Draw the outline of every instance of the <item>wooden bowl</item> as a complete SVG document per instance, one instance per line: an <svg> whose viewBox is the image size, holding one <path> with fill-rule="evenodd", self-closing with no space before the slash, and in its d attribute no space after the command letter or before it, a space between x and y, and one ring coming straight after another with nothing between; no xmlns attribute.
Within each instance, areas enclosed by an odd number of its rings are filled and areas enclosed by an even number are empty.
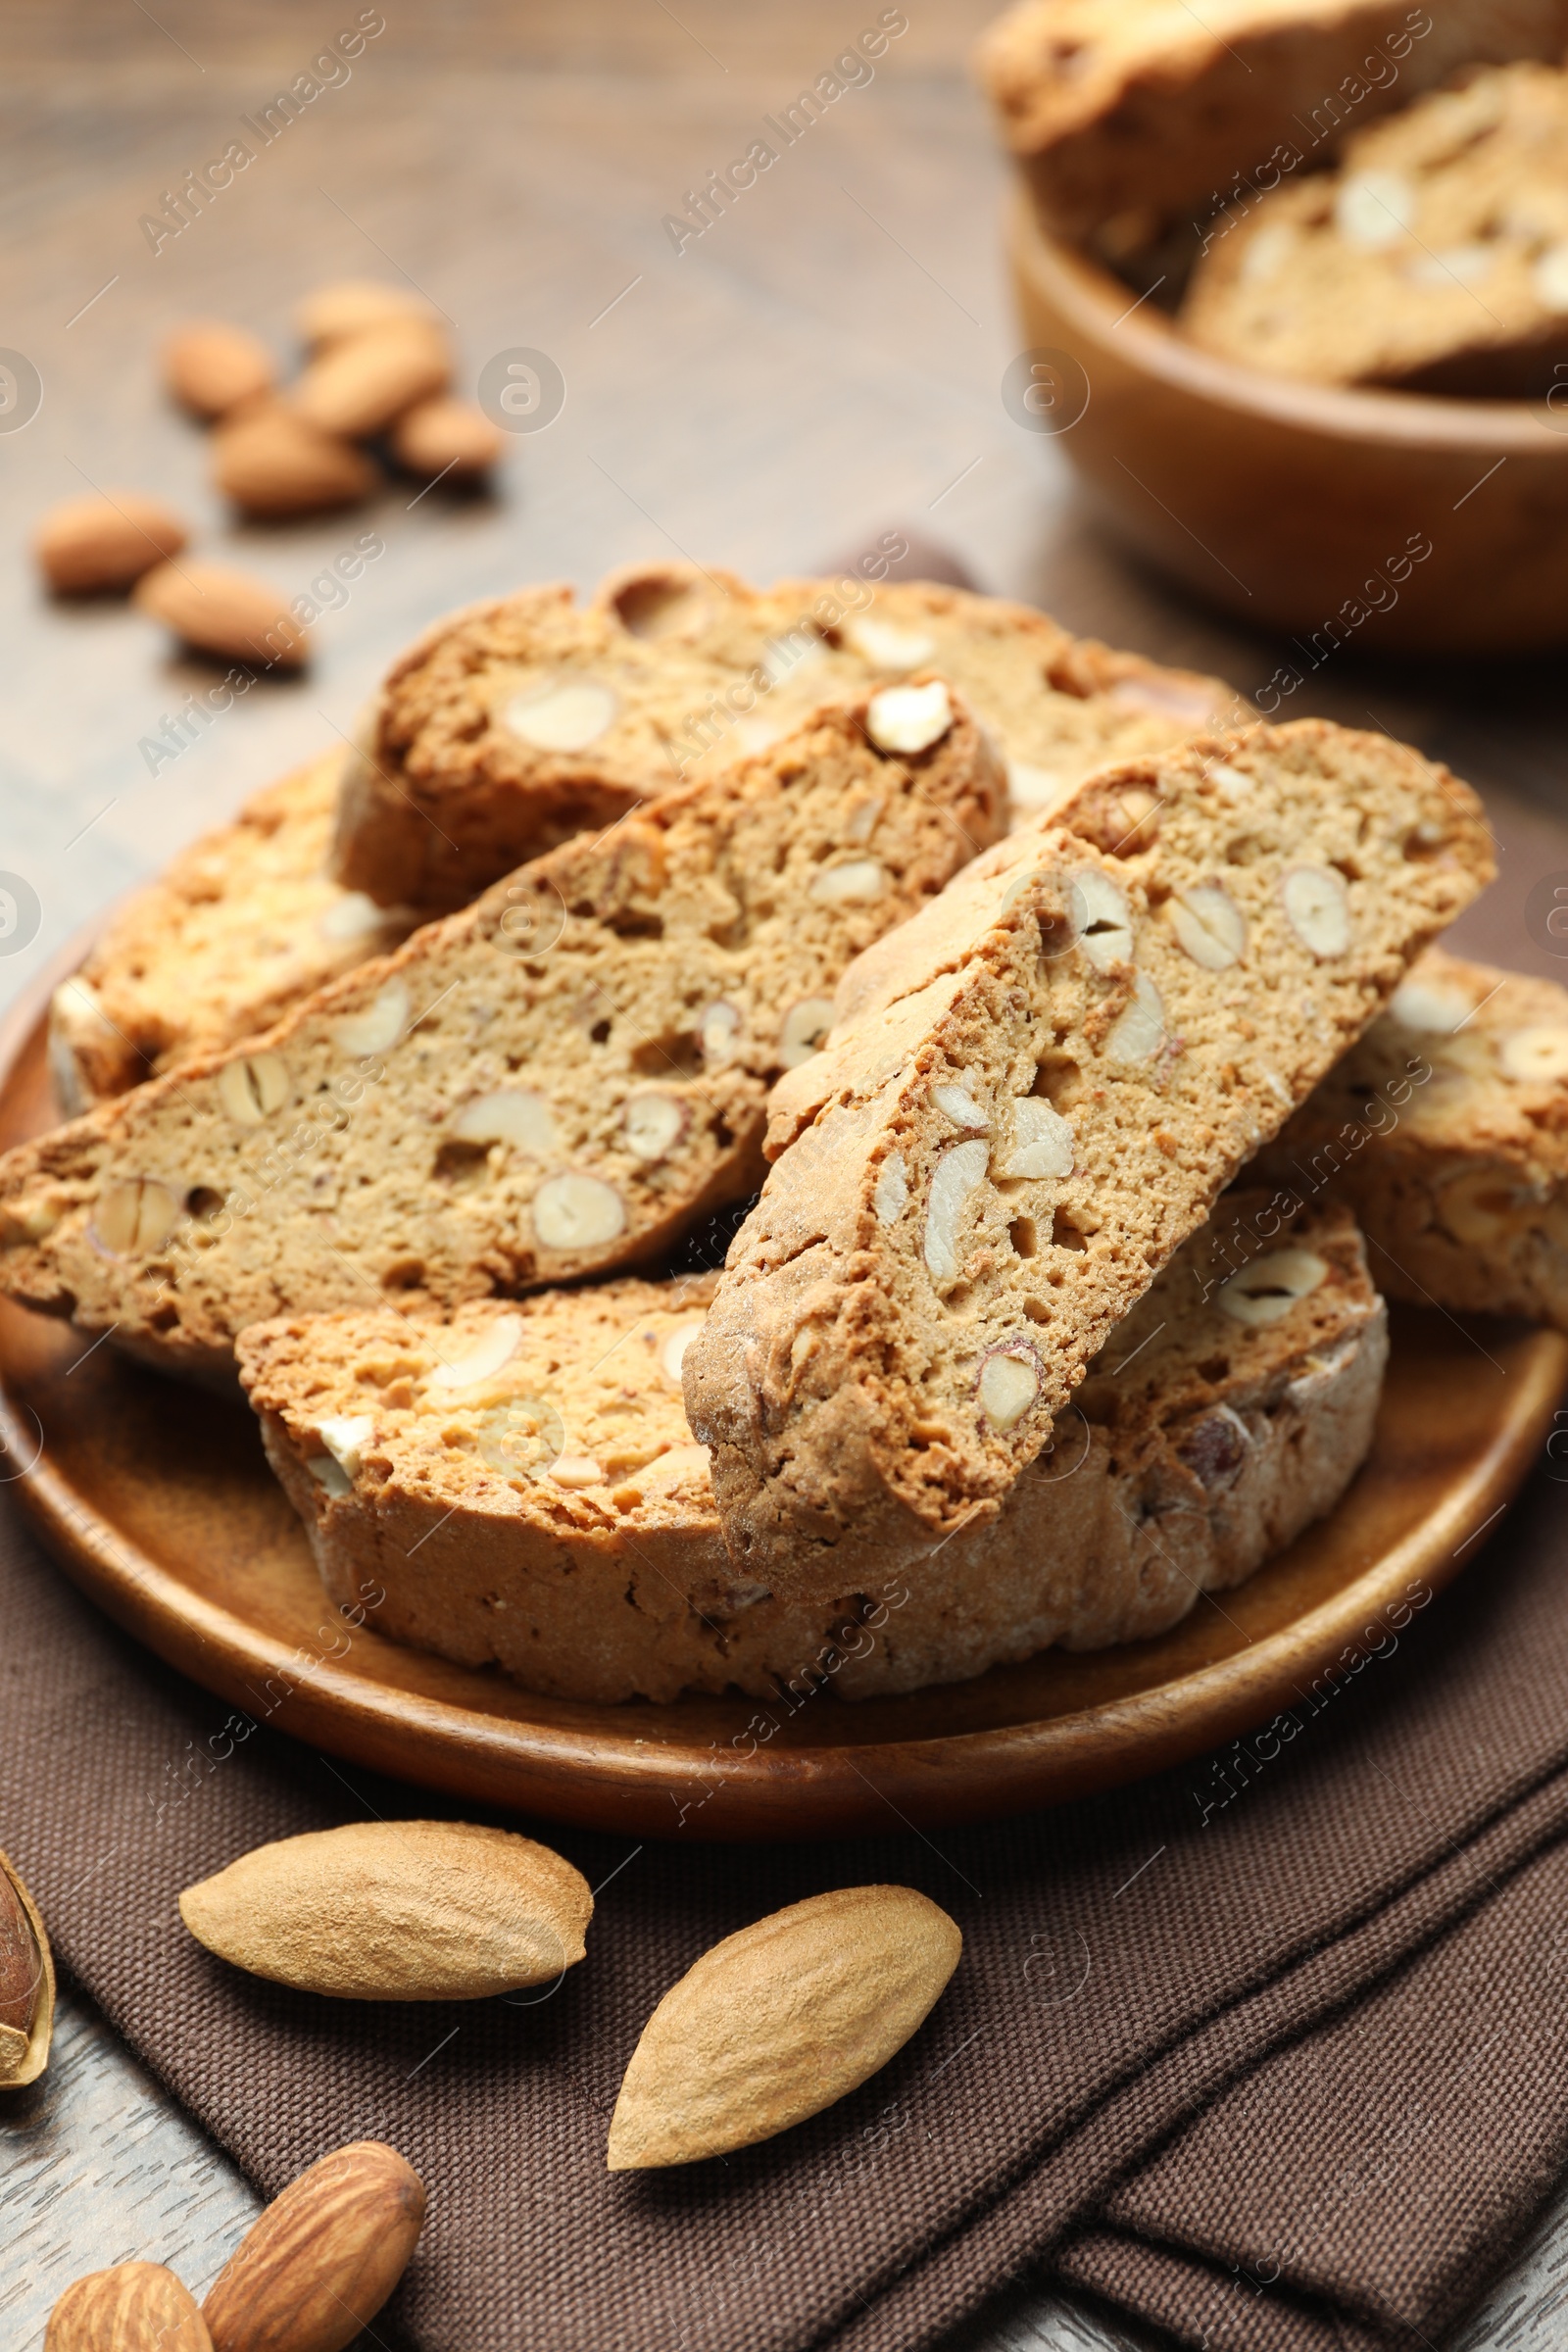
<svg viewBox="0 0 1568 2352"><path fill-rule="evenodd" d="M1075 247L1049 235L1021 186L1011 196L1007 239L1028 354L1046 369L1060 442L1118 535L1213 605L1302 640L1286 659L1304 677L1340 643L1426 653L1519 653L1568 643L1568 404L1486 402L1301 384L1236 366L1186 343L1166 316ZM1267 688L1257 698L1266 714L1291 712Z"/></svg>

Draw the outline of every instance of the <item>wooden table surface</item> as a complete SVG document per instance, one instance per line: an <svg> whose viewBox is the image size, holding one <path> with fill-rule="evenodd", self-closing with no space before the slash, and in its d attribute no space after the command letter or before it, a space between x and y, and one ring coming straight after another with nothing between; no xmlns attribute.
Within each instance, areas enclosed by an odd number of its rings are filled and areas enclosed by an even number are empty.
<svg viewBox="0 0 1568 2352"><path fill-rule="evenodd" d="M941 543L984 588L1036 601L1078 629L1255 687L1272 675L1283 649L1174 595L1104 543L1075 498L1061 448L1013 424L1000 386L1017 347L997 234L1004 175L964 66L988 0L914 0L869 83L849 89L711 228L677 254L662 221L884 12L801 0L786 13L717 0L582 0L550 9L479 0L325 13L299 0L9 0L1 28L7 309L0 341L39 371L43 405L21 430L0 430L0 641L7 653L0 749L0 891L20 875L39 911L0 937L0 1002L14 994L89 916L265 782L346 728L392 654L426 621L458 603L542 577L590 583L612 564L683 553L761 578L819 567L894 527ZM323 277L372 273L414 283L450 315L468 386L496 353L543 349L564 377L565 407L546 431L516 436L489 497L390 487L367 510L276 528L235 527L205 484L203 436L165 405L154 376L160 335L192 313L234 317L286 349L291 304ZM200 2289L255 2203L233 2169L173 2108L79 1997L67 1995L56 2059L42 2084L0 2105L0 2333L14 2352L34 2352L52 2299L74 2275L136 2252L171 2258ZM54 607L36 589L24 552L33 517L93 484L159 491L193 518L199 553L250 565L294 595L368 528L386 548L318 629L309 673L263 683L155 776L138 746L214 674L118 603ZM1568 867L1561 681L1551 665L1379 662L1374 644L1326 663L1296 709L1387 727L1447 760L1486 791L1501 847L1502 880L1461 930L1478 951L1547 973L1561 968L1526 907L1533 885ZM141 220L356 19L385 27L208 209L154 253ZM1461 2336L1466 2352L1560 2343L1568 2207L1559 2207ZM967 2352L1133 2344L1115 2323L1020 2289L963 2337Z"/></svg>

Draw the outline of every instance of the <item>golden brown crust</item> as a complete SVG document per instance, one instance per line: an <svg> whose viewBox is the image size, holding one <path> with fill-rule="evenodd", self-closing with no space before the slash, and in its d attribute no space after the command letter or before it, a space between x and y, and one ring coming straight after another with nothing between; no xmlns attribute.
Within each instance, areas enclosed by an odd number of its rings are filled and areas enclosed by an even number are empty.
<svg viewBox="0 0 1568 2352"><path fill-rule="evenodd" d="M737 1568L780 1592L836 1590L838 1547L886 1574L977 1512L994 1513L1096 1351L1238 1169L1363 1031L1420 951L1492 874L1489 840L1473 794L1391 740L1309 721L1245 733L1118 769L1083 788L1057 819L1015 835L959 875L942 898L846 974L828 1047L775 1088L768 1149L782 1153L734 1246L707 1327L685 1363L688 1417L713 1452L713 1482Z"/></svg>
<svg viewBox="0 0 1568 2352"><path fill-rule="evenodd" d="M574 1699L673 1698L682 1689L782 1694L790 1712L830 1690L851 1698L963 1679L1054 1642L1087 1649L1162 1631L1185 1615L1200 1592L1236 1585L1337 1500L1369 1446L1386 1349L1385 1324L1351 1218L1342 1206L1317 1204L1284 1227L1263 1193L1230 1196L1115 1333L1076 1396L1054 1455L1016 1485L998 1518L961 1532L906 1579L815 1601L776 1599L737 1576L727 1559L707 1468L682 1412L678 1363L712 1296L713 1277L669 1285L629 1281L464 1309L447 1324L414 1327L390 1312L293 1317L251 1328L240 1343L242 1373L274 1467L306 1526L328 1592L391 1638L477 1666L495 1661L529 1688ZM1229 1282L1267 1301L1288 1250L1299 1293L1266 1321L1243 1320L1225 1303ZM1314 1259L1312 1287L1300 1290L1302 1252Z"/></svg>
<svg viewBox="0 0 1568 2352"><path fill-rule="evenodd" d="M1032 609L938 585L799 579L759 592L732 575L688 564L636 565L612 575L583 610L565 586L538 586L448 615L404 655L389 673L344 779L335 853L338 878L385 904L406 899L434 910L455 907L514 864L682 781L714 775L783 736L821 704L919 670L939 670L967 699L1014 768L1014 797L1031 809L1049 803L1104 760L1183 740L1235 701L1220 682L1078 641Z"/></svg>

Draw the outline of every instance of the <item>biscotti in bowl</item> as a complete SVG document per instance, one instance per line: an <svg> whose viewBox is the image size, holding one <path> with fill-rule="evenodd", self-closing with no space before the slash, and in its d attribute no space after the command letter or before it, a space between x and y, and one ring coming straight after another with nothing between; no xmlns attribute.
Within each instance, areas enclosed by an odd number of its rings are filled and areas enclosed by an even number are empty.
<svg viewBox="0 0 1568 2352"><path fill-rule="evenodd" d="M1298 636L1305 658L1287 666L1290 693L1340 647L1478 652L1550 647L1568 635L1568 538L1538 526L1568 500L1568 240L1562 152L1568 8L1466 4L1398 16L1307 0L1241 0L1199 16L1143 0L1111 12L1078 0L1022 0L987 37L981 67L1020 172L1007 227L1026 348L1013 366L1034 387L1016 420L1055 433L1113 529L1211 602Z"/></svg>

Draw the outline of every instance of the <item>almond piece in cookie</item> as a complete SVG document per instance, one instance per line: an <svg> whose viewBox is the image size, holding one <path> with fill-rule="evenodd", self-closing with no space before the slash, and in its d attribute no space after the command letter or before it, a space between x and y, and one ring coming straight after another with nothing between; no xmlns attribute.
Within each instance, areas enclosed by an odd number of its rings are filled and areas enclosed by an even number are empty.
<svg viewBox="0 0 1568 2352"><path fill-rule="evenodd" d="M661 1283L627 1280L462 1308L450 1321L414 1326L388 1308L276 1319L242 1334L239 1364L272 1465L306 1527L327 1593L346 1608L366 1607L378 1634L475 1667L495 1662L527 1689L577 1700L670 1699L685 1690L862 1697L964 1679L1056 1643L1083 1650L1166 1631L1205 1592L1238 1585L1338 1500L1370 1446L1387 1349L1385 1319L1349 1211L1320 1202L1283 1220L1268 1193L1229 1194L1108 1340L1063 1415L1056 1444L1013 1486L999 1515L958 1531L930 1569L814 1601L776 1597L730 1566L702 1448L682 1409L681 1363L704 1324L717 1276ZM1004 1350L987 1360L1000 1368L1028 1361Z"/></svg>
<svg viewBox="0 0 1568 2352"><path fill-rule="evenodd" d="M839 1548L866 1575L897 1570L979 1513L994 1515L1022 1468L1039 1453L1088 1362L1250 1154L1272 1135L1391 997L1413 957L1492 874L1489 841L1475 797L1446 773L1388 739L1311 721L1247 732L1112 771L1083 787L1057 818L1012 836L845 974L828 1047L775 1089L767 1148L781 1154L733 1247L712 1311L684 1367L690 1422L713 1454L713 1483L737 1570L778 1592L840 1590ZM1221 890L1234 912L1209 913L1197 956L1175 909Z"/></svg>
<svg viewBox="0 0 1568 2352"><path fill-rule="evenodd" d="M1219 681L1166 668L1074 638L1030 609L933 584L873 583L858 578L787 581L766 592L693 564L663 564L615 573L581 611L567 588L542 585L446 617L392 666L344 780L335 870L343 882L379 900L444 911L575 831L610 823L651 792L721 771L786 735L821 704L935 672L958 690L1005 755L1014 802L1031 809L1048 806L1106 760L1168 746L1241 709Z"/></svg>
<svg viewBox="0 0 1568 2352"><path fill-rule="evenodd" d="M54 991L50 1020L51 1067L62 1114L70 1117L189 1058L252 1038L318 987L399 945L413 924L408 910L384 908L336 885L325 871L342 752L333 751L252 797L232 822L181 851L163 874L120 906L78 971Z"/></svg>
<svg viewBox="0 0 1568 2352"><path fill-rule="evenodd" d="M1393 1297L1454 1310L1515 1314L1568 1330L1568 991L1552 981L1504 972L1434 950L1419 960L1381 1017L1323 1081L1261 1157L1260 1168L1297 1199L1340 1198L1353 1204L1366 1232L1378 1284Z"/></svg>
<svg viewBox="0 0 1568 2352"><path fill-rule="evenodd" d="M694 785L517 871L470 908L316 995L271 1030L223 1055L191 1062L0 1161L0 1289L198 1377L224 1371L244 1325L290 1308L343 1306L392 1295L406 1309L430 1310L634 1261L678 1237L695 1216L755 1189L767 1090L784 1065L786 1024L798 1004L826 997L855 954L932 898L1004 822L1004 783L983 731L955 700L945 734L919 755L880 754L868 737L869 707L833 707L785 744L711 784ZM854 892L824 887L853 866Z"/></svg>

